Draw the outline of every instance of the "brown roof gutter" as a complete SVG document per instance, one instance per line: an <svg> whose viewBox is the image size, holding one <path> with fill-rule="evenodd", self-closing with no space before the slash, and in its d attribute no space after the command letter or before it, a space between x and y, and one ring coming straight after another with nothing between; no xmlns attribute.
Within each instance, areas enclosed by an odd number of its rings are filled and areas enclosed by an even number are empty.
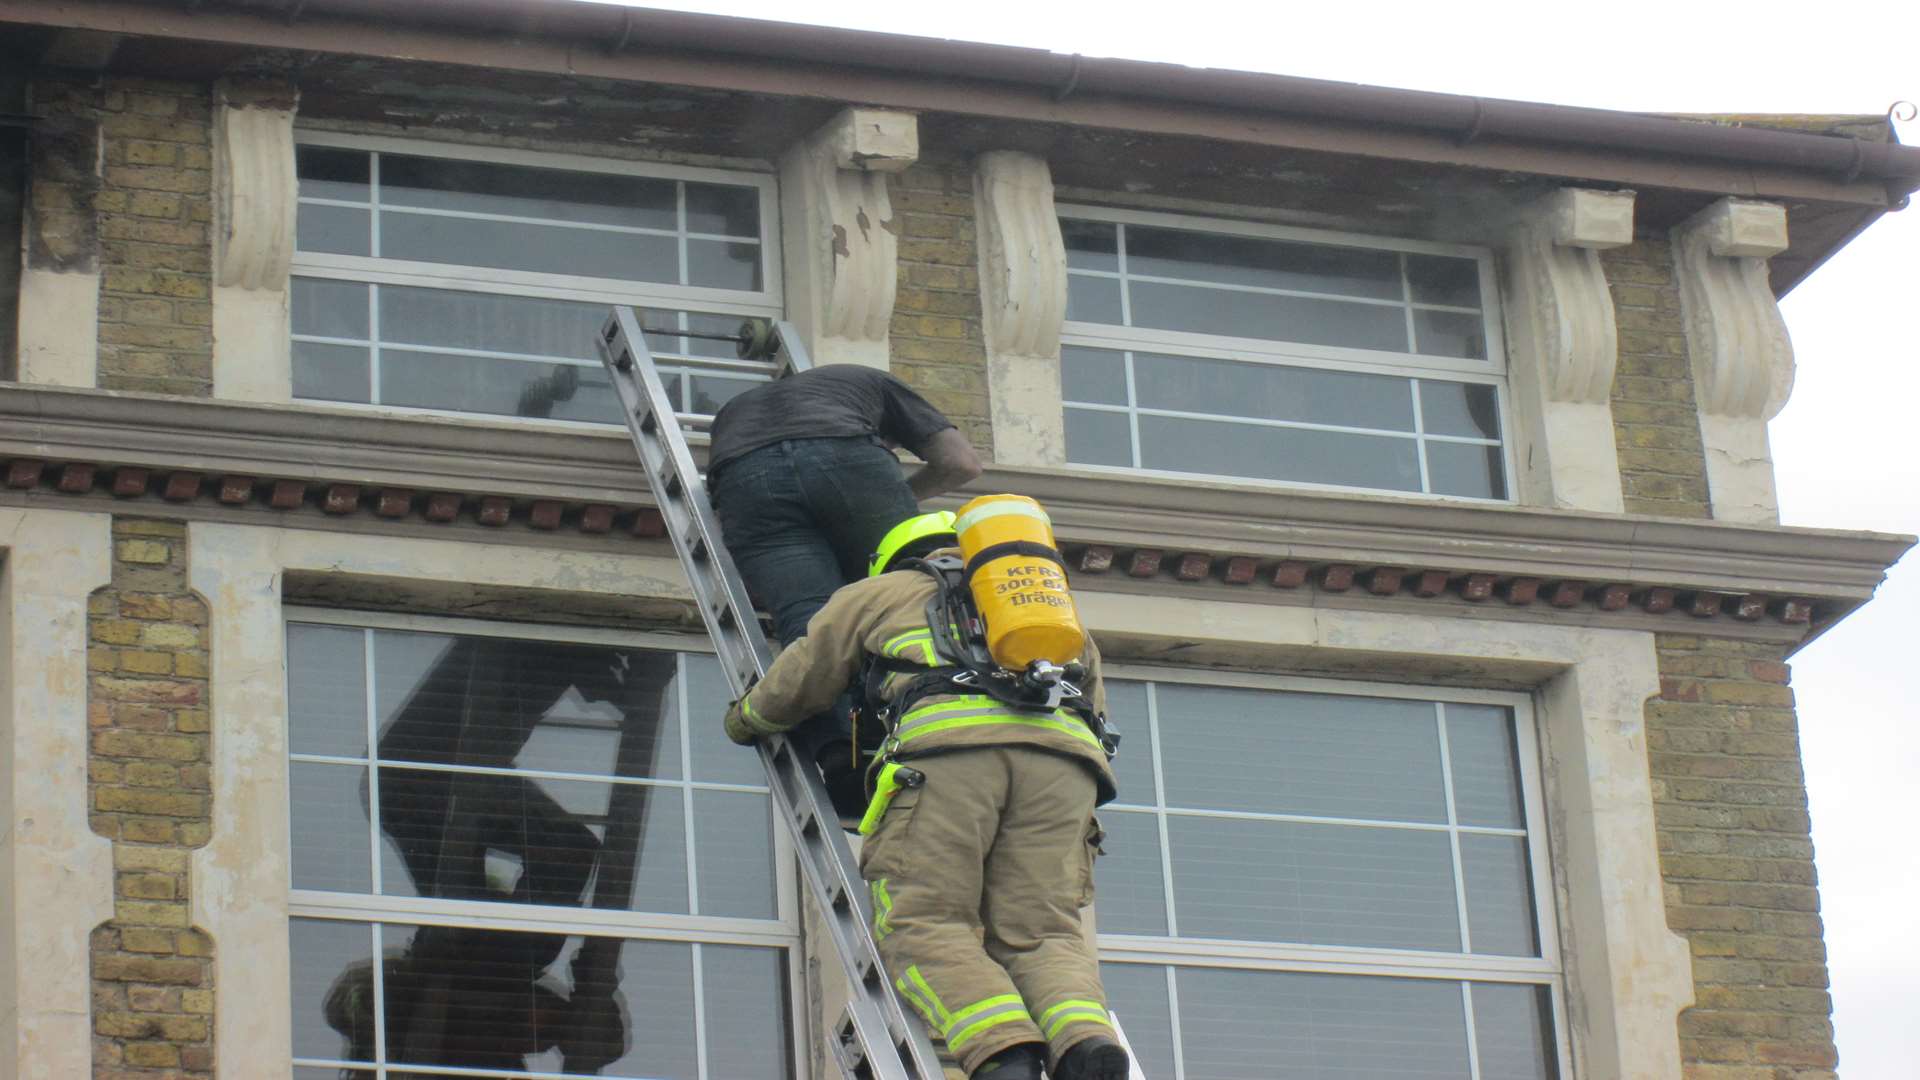
<svg viewBox="0 0 1920 1080"><path fill-rule="evenodd" d="M218 0L10 0L0 20L190 39L217 15L270 18L287 31L287 47L299 48L300 25L328 19L520 39L557 39L590 47L601 55L663 52L780 61L1012 86L1044 92L1057 102L1082 97L1164 102L1440 135L1464 145L1494 140L1792 170L1844 182L1867 181L1885 184L1888 204L1898 205L1920 185L1920 148L1835 136L1724 126L1650 115L1128 60L1091 58L1036 49L558 0ZM339 52L337 36L306 47Z"/></svg>

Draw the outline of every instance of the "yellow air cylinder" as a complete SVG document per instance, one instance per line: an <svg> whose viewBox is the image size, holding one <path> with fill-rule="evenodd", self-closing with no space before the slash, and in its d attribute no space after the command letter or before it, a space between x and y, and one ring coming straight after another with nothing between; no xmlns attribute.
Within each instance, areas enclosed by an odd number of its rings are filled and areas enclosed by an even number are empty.
<svg viewBox="0 0 1920 1080"><path fill-rule="evenodd" d="M1058 555L1048 516L1035 500L1009 493L978 497L959 509L956 528L972 596L985 623L988 649L996 662L1009 670L1024 671L1031 662L1042 659L1062 665L1079 657L1086 642Z"/></svg>

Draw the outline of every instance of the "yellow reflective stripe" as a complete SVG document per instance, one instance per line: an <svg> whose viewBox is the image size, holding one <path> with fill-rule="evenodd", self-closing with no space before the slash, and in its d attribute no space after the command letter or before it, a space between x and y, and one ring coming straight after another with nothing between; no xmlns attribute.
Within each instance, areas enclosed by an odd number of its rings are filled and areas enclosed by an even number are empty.
<svg viewBox="0 0 1920 1080"><path fill-rule="evenodd" d="M874 905L874 927L877 939L885 937L892 929L889 919L892 905L886 886L886 878L877 878L870 884Z"/></svg>
<svg viewBox="0 0 1920 1080"><path fill-rule="evenodd" d="M750 720L756 723L762 723L764 722L752 705L750 694L742 696L740 703L743 714Z"/></svg>
<svg viewBox="0 0 1920 1080"><path fill-rule="evenodd" d="M931 1006L921 999L917 993L907 985L906 979L902 977L895 980L895 985L903 997L918 1010L929 1025L938 1026L938 1022Z"/></svg>
<svg viewBox="0 0 1920 1080"><path fill-rule="evenodd" d="M930 664L932 649L932 633L930 629L923 628L900 634L889 640L882 646L882 652L887 655L898 657L907 647L917 645L921 648L922 654Z"/></svg>
<svg viewBox="0 0 1920 1080"><path fill-rule="evenodd" d="M996 703L989 706L970 708L963 708L940 706L925 710L916 710L912 712L896 726L896 731L903 739L907 731L934 722L947 719L982 716L998 717L1007 714L1007 710Z"/></svg>
<svg viewBox="0 0 1920 1080"><path fill-rule="evenodd" d="M1084 999L1069 999L1058 1002L1041 1014L1040 1022L1044 1024L1062 1011L1068 1009L1081 1009L1090 1008L1105 1013L1105 1005L1099 1001Z"/></svg>
<svg viewBox="0 0 1920 1080"><path fill-rule="evenodd" d="M937 731L996 723L1007 723L1058 731L1099 748L1099 740L1075 714L1056 709L1048 716L1026 715L1011 711L1005 705L986 695L962 695L921 706L909 711L895 728L894 735L897 741L903 743L917 737Z"/></svg>
<svg viewBox="0 0 1920 1080"><path fill-rule="evenodd" d="M1044 1027L1046 1037L1053 1040L1065 1026L1075 1023L1089 1022L1111 1027L1107 1009L1101 1002L1090 1000L1066 1000L1057 1003L1042 1013L1039 1024Z"/></svg>
<svg viewBox="0 0 1920 1080"><path fill-rule="evenodd" d="M965 1007L952 1015L945 1029L949 1031L955 1026L973 1018L984 1012L1008 1005L1020 1005L1024 1012L1024 1003L1018 994L1008 994L985 999Z"/></svg>
<svg viewBox="0 0 1920 1080"><path fill-rule="evenodd" d="M935 666L937 661L937 655L933 644L931 631L926 629L906 632L887 641L882 647L882 654L902 659L909 650L918 647L920 662L930 667Z"/></svg>
<svg viewBox="0 0 1920 1080"><path fill-rule="evenodd" d="M982 521L995 517L1007 515L1025 516L1036 519L1051 527L1050 518L1039 506L1024 501L1008 500L987 504L973 509L958 518L955 524L955 533L967 531Z"/></svg>
<svg viewBox="0 0 1920 1080"><path fill-rule="evenodd" d="M1096 748L1100 748L1099 741L1084 724L1076 720L1065 720L1043 717L1028 717L1001 714L997 715L973 715L925 722L908 731L905 724L896 730L895 740L903 744L919 737L940 731L997 724L1010 724L1060 732L1085 742Z"/></svg>
<svg viewBox="0 0 1920 1080"><path fill-rule="evenodd" d="M947 1010L939 997L927 983L916 965L910 965L907 969L905 975L925 997L926 1001L930 1003L933 1011L939 1018L936 1025L944 1030L951 1019L951 1015Z"/></svg>
<svg viewBox="0 0 1920 1080"><path fill-rule="evenodd" d="M1003 708L1000 702L990 696L982 694L968 694L949 697L939 702L926 704L910 710L902 720L909 721L917 717L935 714L955 709L990 708Z"/></svg>
<svg viewBox="0 0 1920 1080"><path fill-rule="evenodd" d="M1011 1022L1021 1022L1032 1023L1032 1016L1022 1005L1002 1012L996 1012L976 1021L957 1032L945 1035L945 1039L950 1050L957 1053L972 1039L988 1029Z"/></svg>

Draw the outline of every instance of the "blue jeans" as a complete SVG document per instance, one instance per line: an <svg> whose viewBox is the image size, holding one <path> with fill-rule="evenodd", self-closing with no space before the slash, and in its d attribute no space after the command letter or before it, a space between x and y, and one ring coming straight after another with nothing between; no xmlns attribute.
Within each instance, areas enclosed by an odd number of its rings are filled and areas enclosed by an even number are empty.
<svg viewBox="0 0 1920 1080"><path fill-rule="evenodd" d="M868 562L880 539L895 525L920 511L895 456L870 437L793 439L758 448L728 462L710 480L710 493L727 547L741 573L751 598L773 618L775 635L783 644L804 636L809 620L839 587L866 575ZM796 732L803 746L817 753L849 737L851 698L844 694L829 713L808 720Z"/></svg>
<svg viewBox="0 0 1920 1080"><path fill-rule="evenodd" d="M755 602L773 617L776 638L787 643L805 634L807 623L838 587L866 575L868 560L884 533L919 510L894 455L869 437L788 440L756 449L725 464L711 483L711 495L725 541Z"/></svg>

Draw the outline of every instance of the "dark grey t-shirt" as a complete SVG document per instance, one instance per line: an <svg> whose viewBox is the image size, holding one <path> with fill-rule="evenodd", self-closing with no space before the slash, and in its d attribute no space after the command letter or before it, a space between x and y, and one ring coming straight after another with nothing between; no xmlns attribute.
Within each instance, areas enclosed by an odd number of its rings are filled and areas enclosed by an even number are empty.
<svg viewBox="0 0 1920 1080"><path fill-rule="evenodd" d="M920 455L930 437L955 425L917 393L891 374L861 365L840 363L818 367L759 386L728 401L717 414L712 427L709 471L752 450L787 439L880 436Z"/></svg>

